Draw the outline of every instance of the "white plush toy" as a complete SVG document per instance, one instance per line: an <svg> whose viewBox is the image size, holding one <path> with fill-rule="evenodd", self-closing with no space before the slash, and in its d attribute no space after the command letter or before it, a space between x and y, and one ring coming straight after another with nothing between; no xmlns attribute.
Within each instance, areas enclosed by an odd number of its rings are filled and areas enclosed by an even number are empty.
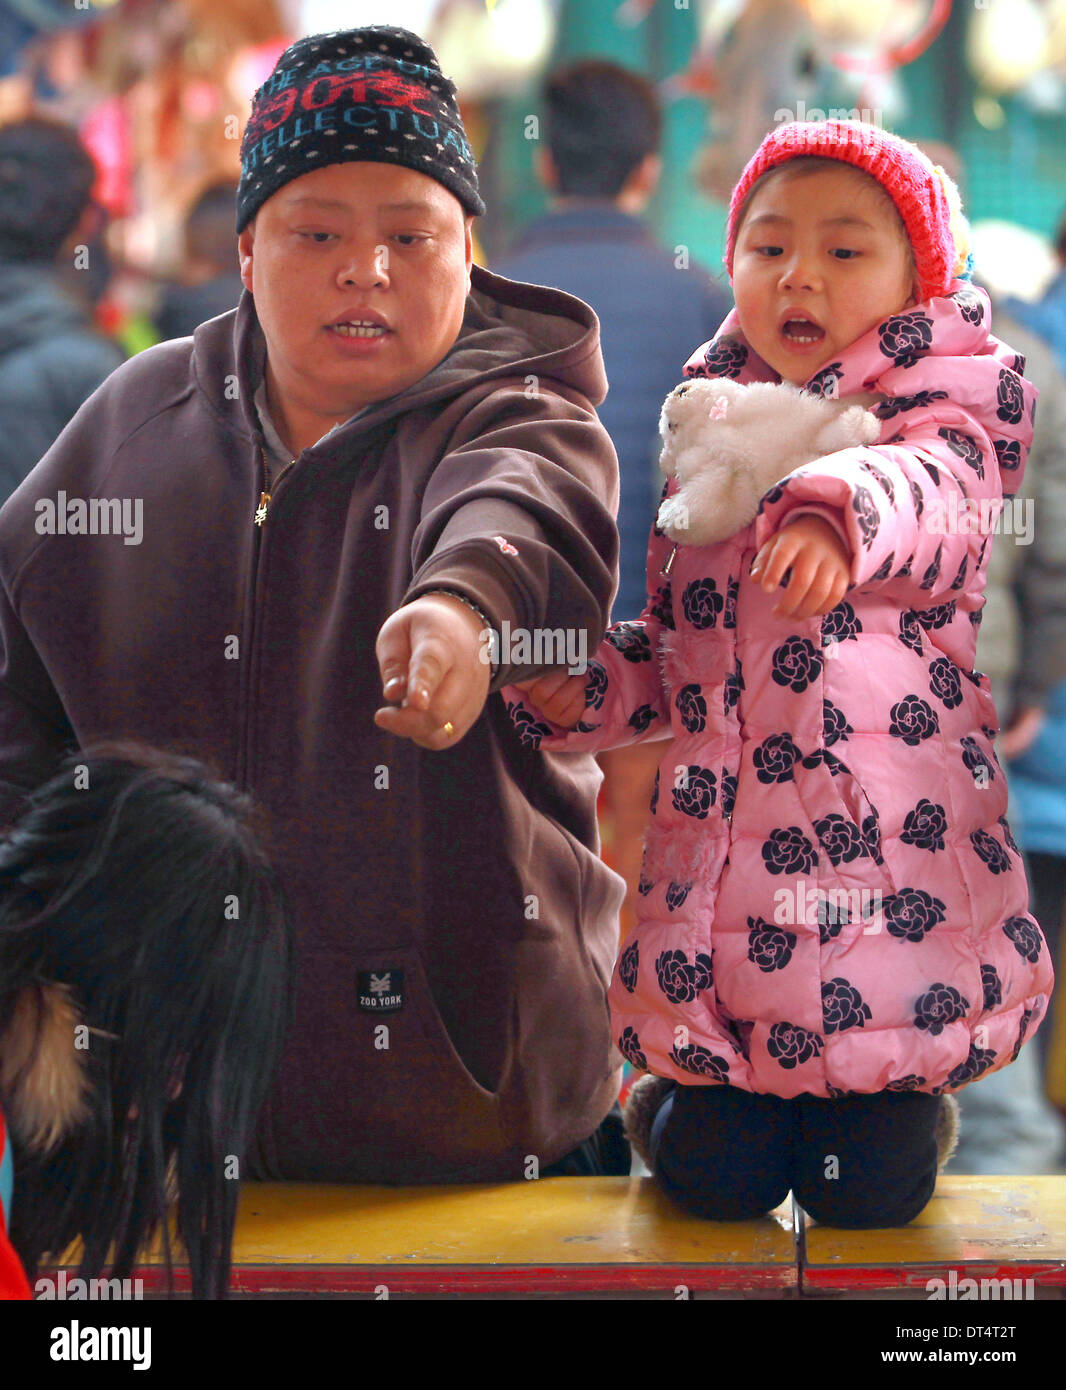
<svg viewBox="0 0 1066 1390"><path fill-rule="evenodd" d="M787 383L740 384L727 377L684 381L665 398L659 427L664 443L660 463L664 473L678 478L680 486L660 507L657 524L674 542L703 545L726 539L754 521L762 494L800 466L839 450L876 441L881 427L875 416L858 405L819 398Z"/></svg>

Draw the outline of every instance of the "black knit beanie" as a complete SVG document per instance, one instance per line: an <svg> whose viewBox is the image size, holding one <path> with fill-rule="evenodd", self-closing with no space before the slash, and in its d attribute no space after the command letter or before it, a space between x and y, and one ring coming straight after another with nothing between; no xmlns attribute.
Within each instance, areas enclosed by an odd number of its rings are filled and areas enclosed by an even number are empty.
<svg viewBox="0 0 1066 1390"><path fill-rule="evenodd" d="M376 26L305 37L287 49L253 99L252 113L242 139L236 229L239 234L261 206L285 184L321 166L350 161L388 162L411 168L438 181L453 193L469 214L482 215L486 208L479 194L476 165L460 116L454 84L442 74L434 51L414 33L394 27Z"/></svg>

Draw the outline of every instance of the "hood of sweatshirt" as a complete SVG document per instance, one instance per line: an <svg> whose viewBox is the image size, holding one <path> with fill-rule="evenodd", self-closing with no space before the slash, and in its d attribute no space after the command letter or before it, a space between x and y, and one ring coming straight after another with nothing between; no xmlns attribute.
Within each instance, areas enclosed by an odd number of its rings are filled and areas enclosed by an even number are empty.
<svg viewBox="0 0 1066 1390"><path fill-rule="evenodd" d="M329 451L393 417L460 395L473 385L497 378L546 378L579 393L592 407L602 403L608 387L599 346L599 320L588 304L564 292L505 279L474 265L462 326L453 347L433 369L402 392L367 407L319 441L316 449L328 442ZM194 333L192 370L196 385L206 398L212 411L262 447L266 445L254 404L255 393L263 377L268 348L251 293L245 290L236 309L202 324ZM233 374L238 380L238 392L231 391Z"/></svg>

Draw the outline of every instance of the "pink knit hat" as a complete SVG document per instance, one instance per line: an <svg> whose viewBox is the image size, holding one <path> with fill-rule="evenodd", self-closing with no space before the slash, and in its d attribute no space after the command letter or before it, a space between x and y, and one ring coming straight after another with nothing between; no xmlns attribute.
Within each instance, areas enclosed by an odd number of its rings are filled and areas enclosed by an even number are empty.
<svg viewBox="0 0 1066 1390"><path fill-rule="evenodd" d="M770 169L800 156L820 156L846 162L873 177L890 195L902 219L913 251L922 300L946 293L953 278L969 278L972 267L968 226L963 215L958 190L949 176L916 146L874 125L856 121L830 120L779 125L767 135L742 173L730 201L725 262L732 278L738 215L746 197L755 181Z"/></svg>

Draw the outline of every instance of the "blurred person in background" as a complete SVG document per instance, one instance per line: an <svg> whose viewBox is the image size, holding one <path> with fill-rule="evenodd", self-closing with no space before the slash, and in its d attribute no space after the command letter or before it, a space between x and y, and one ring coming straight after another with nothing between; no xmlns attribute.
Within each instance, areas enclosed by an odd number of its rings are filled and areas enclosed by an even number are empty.
<svg viewBox="0 0 1066 1390"><path fill-rule="evenodd" d="M1049 346L1009 310L1018 302L1001 298L976 265L973 280L991 295L993 331L1026 359L1020 369L1039 391L1033 437L1020 484L1012 480L1007 460L1002 460L1004 511L992 537L977 648L977 667L989 675L1001 731L995 745L1002 764L1024 755L1041 733L1050 692L1066 675L1066 384ZM951 1165L955 1173L1034 1174L1060 1170L1066 1141L1062 1121L1046 1097L1040 1065L1054 1031L1049 1021L1041 1031L1041 1048L1023 1049L1010 1073L996 1072L963 1089L958 1096L961 1109L960 1140ZM1053 962L1058 960L1058 924L1030 852L1024 806L1019 800L1012 767L1008 783L1008 821L1025 856L1031 894L1029 907L1044 931ZM950 146L923 141L923 148L962 188L962 161ZM1052 993L1048 1015L1056 1012L1056 995Z"/></svg>
<svg viewBox="0 0 1066 1390"><path fill-rule="evenodd" d="M90 199L97 169L74 129L50 118L32 117L0 126L0 502L4 501L38 462L83 402L124 359L119 347L95 328L92 317L92 250L78 256L78 247L87 247L99 229L101 209ZM85 293L76 299L68 287L78 273L87 274Z"/></svg>
<svg viewBox="0 0 1066 1390"><path fill-rule="evenodd" d="M551 196L550 211L524 228L514 246L493 269L509 278L557 287L589 303L599 318L609 391L598 413L615 446L620 470L620 582L612 610L618 614L639 613L644 607L647 540L663 481L658 465L658 420L664 398L678 381L693 344L712 338L731 307L731 294L703 269L680 259L656 241L642 215L656 190L660 176L661 108L653 85L640 75L610 62L589 58L555 70L548 77L542 94L546 145L536 152L537 175ZM614 865L628 883L622 934L630 927L640 869L643 831L658 759L654 742L600 754Z"/></svg>
<svg viewBox="0 0 1066 1390"><path fill-rule="evenodd" d="M182 265L177 279L164 283L155 317L155 326L161 340L190 336L201 323L236 308L243 290L232 227L238 184L234 179L214 181L200 193L188 212L183 230Z"/></svg>
<svg viewBox="0 0 1066 1390"><path fill-rule="evenodd" d="M1004 309L1017 321L1022 323L1049 344L1056 357L1060 371L1066 372L1066 215L1060 222L1055 241L1055 251L1060 268L1038 301L1032 302L1013 296L1004 299Z"/></svg>

